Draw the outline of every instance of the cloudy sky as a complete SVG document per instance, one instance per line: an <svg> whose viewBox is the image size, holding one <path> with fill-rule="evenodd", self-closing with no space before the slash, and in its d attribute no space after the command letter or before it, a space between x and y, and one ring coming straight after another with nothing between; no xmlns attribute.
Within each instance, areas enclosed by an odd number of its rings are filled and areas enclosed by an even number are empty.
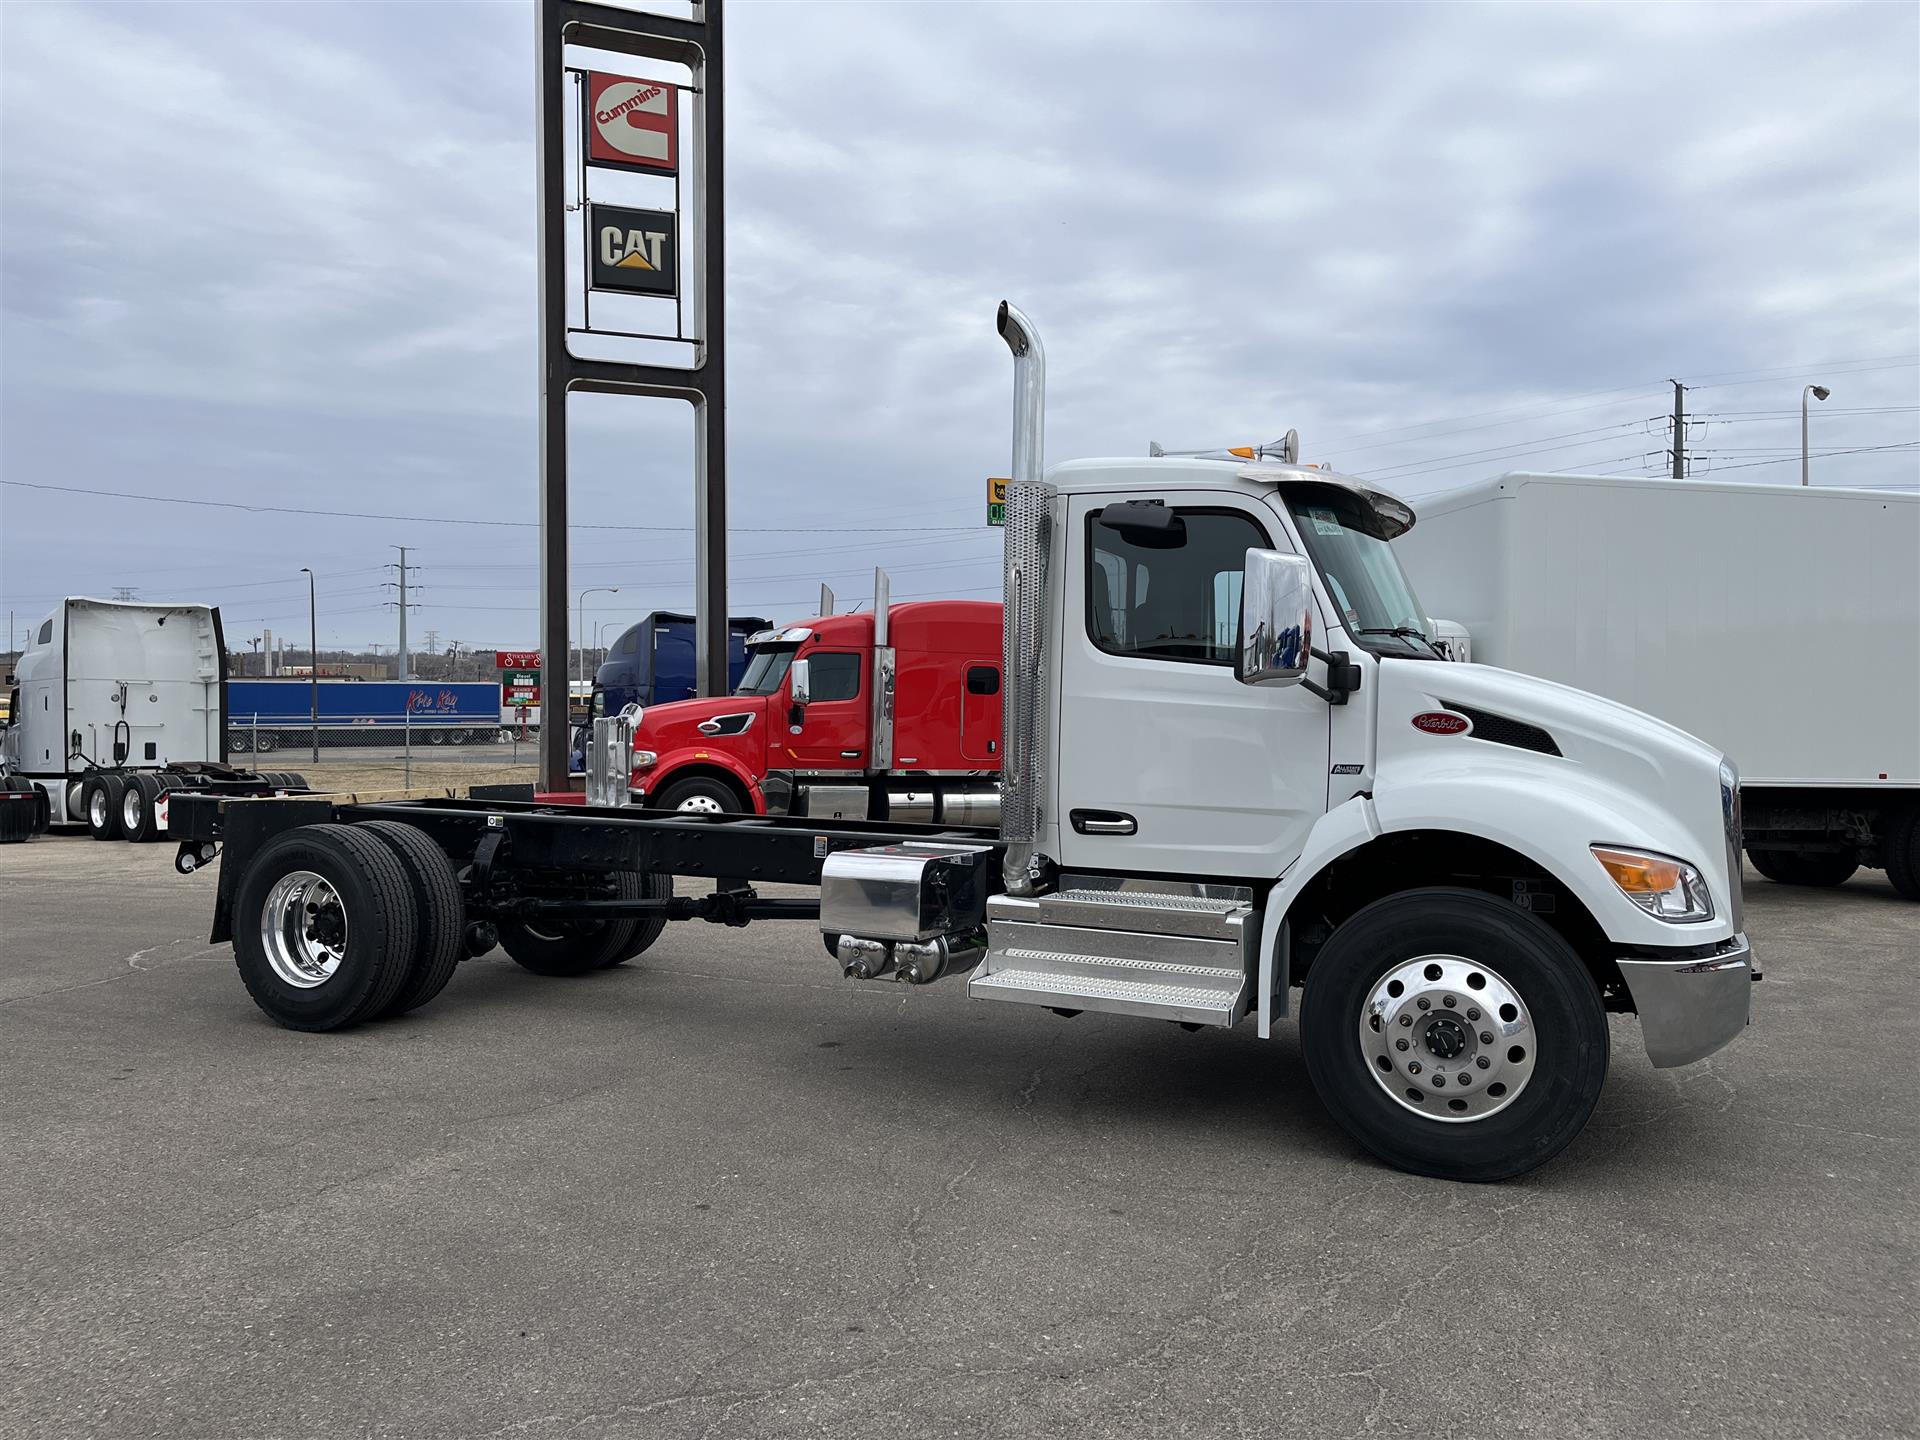
<svg viewBox="0 0 1920 1440"><path fill-rule="evenodd" d="M1815 416L1816 483L1910 487L1920 472L1920 11L1910 4L1779 6L788 5L730 5L731 600L737 614L805 615L823 578L850 602L885 563L898 596L994 593L997 533L983 528L983 478L1007 468L1010 366L990 322L1003 295L1040 321L1051 359L1049 458L1247 443L1299 428L1306 454L1415 497L1515 468L1641 473L1664 470L1671 376L1693 384L1695 472L1773 484L1797 482L1799 387L1820 380L1835 392ZM238 641L266 626L305 635L305 564L320 574L322 644L392 643L385 566L405 543L421 568L414 632L485 649L534 642L536 453L532 13L518 5L15 5L0 8L0 600L24 625L65 592L213 600ZM574 585L621 585L588 601L588 628L690 603L691 414L673 402L575 401Z"/></svg>

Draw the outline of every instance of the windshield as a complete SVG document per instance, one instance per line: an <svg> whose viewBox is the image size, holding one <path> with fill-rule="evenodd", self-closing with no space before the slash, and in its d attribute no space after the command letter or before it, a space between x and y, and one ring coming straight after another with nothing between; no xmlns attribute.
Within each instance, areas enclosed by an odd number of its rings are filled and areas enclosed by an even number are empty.
<svg viewBox="0 0 1920 1440"><path fill-rule="evenodd" d="M766 696L775 693L783 683L797 647L759 647L754 649L734 693L740 696Z"/></svg>
<svg viewBox="0 0 1920 1440"><path fill-rule="evenodd" d="M1319 570L1349 632L1365 647L1383 653L1439 658L1425 638L1428 621L1406 575L1370 506L1360 497L1338 486L1307 484L1287 487L1286 501L1310 555Z"/></svg>

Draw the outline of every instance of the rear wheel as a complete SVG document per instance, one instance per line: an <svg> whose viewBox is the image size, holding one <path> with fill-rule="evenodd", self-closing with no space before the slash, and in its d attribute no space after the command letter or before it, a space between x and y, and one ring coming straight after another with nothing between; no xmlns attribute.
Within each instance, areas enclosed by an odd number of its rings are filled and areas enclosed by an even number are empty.
<svg viewBox="0 0 1920 1440"><path fill-rule="evenodd" d="M1894 814L1885 829L1882 844L1882 862L1895 891L1910 901L1920 901L1920 806L1912 806Z"/></svg>
<svg viewBox="0 0 1920 1440"><path fill-rule="evenodd" d="M1811 887L1830 887L1842 884L1858 870L1858 860L1849 853L1749 847L1747 853L1756 870L1765 877L1778 883Z"/></svg>
<svg viewBox="0 0 1920 1440"><path fill-rule="evenodd" d="M732 786L711 777L697 776L676 781L668 786L653 799L654 809L699 814L748 813L749 809Z"/></svg>
<svg viewBox="0 0 1920 1440"><path fill-rule="evenodd" d="M127 777L123 790L121 808L122 826L126 840L136 843L146 843L162 838L156 823L154 805L163 788L159 778L148 773L140 772Z"/></svg>
<svg viewBox="0 0 1920 1440"><path fill-rule="evenodd" d="M123 835L121 805L125 782L123 777L115 774L103 774L88 778L84 796L85 816L89 832L94 839L105 841L120 839Z"/></svg>
<svg viewBox="0 0 1920 1440"><path fill-rule="evenodd" d="M239 881L233 917L235 964L256 1004L276 1023L298 1030L329 1031L384 1012L407 979L416 949L417 915L413 891L399 859L381 839L348 825L323 824L287 830L264 845Z"/></svg>
<svg viewBox="0 0 1920 1440"><path fill-rule="evenodd" d="M235 729L228 732L228 749L230 753L248 753L251 749L251 738L249 732L243 729Z"/></svg>
<svg viewBox="0 0 1920 1440"><path fill-rule="evenodd" d="M503 921L498 927L499 944L515 962L536 974L565 977L582 975L619 964L644 950L660 932L656 927L651 938L641 939L644 926L665 924L661 916L643 919ZM623 871L614 875L616 897L623 899L653 898L650 886L658 877Z"/></svg>
<svg viewBox="0 0 1920 1440"><path fill-rule="evenodd" d="M1389 897L1364 908L1335 931L1307 974L1301 1013L1302 1050L1312 1081L1330 1113L1352 1137L1386 1163L1411 1173L1461 1181L1496 1181L1523 1174L1553 1158L1582 1130L1596 1104L1608 1066L1608 1033L1598 990L1579 957L1559 935L1536 918L1481 892L1435 888Z"/></svg>
<svg viewBox="0 0 1920 1440"><path fill-rule="evenodd" d="M419 829L393 821L377 821L358 825L357 830L377 837L389 847L407 873L418 915L414 952L405 980L381 1014L397 1015L419 1007L435 997L447 985L464 953L465 907L454 868L442 850Z"/></svg>

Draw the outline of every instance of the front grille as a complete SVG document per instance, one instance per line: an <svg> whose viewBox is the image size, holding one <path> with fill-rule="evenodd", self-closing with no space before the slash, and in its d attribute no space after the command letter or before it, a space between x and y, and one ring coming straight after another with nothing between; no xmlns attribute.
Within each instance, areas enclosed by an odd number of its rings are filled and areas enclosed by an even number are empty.
<svg viewBox="0 0 1920 1440"><path fill-rule="evenodd" d="M1447 701L1446 708L1466 717L1472 723L1471 736L1489 743L1499 744L1559 757L1562 752L1548 732L1540 727L1503 716Z"/></svg>

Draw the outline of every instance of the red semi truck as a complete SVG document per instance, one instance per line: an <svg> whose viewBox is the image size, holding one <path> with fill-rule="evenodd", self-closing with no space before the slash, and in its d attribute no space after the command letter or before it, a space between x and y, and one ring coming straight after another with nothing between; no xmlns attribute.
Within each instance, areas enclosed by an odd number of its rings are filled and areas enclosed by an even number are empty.
<svg viewBox="0 0 1920 1440"><path fill-rule="evenodd" d="M818 617L750 636L748 666L731 696L680 701L647 708L635 736L631 796L635 803L666 810L987 825L998 824L1002 704L1002 604L942 599L889 606L884 577L879 579L873 612Z"/></svg>

